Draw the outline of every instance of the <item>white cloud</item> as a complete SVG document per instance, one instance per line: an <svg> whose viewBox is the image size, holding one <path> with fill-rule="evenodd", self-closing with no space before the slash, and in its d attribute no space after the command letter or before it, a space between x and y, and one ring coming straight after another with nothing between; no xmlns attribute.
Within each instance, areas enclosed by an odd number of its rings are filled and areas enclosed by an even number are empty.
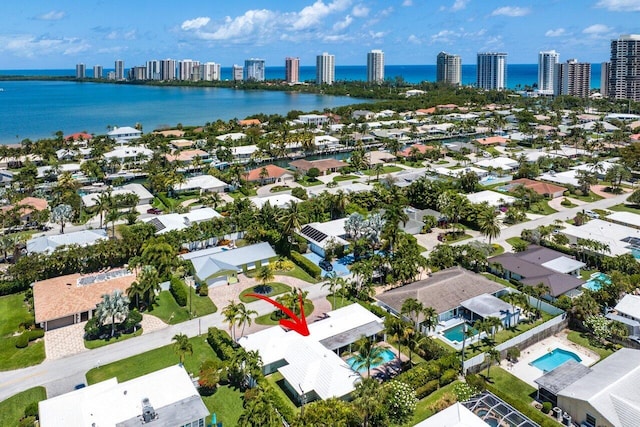
<svg viewBox="0 0 640 427"><path fill-rule="evenodd" d="M16 56L30 58L41 56L60 55L72 55L89 50L91 46L83 40L78 38L52 38L48 36L36 36L27 34L21 35L12 35L0 36L0 52L13 54Z"/></svg>
<svg viewBox="0 0 640 427"><path fill-rule="evenodd" d="M566 32L564 28L559 28L557 29L551 29L547 31L546 30L545 36L548 37L559 37L563 35L565 35Z"/></svg>
<svg viewBox="0 0 640 427"><path fill-rule="evenodd" d="M355 7L354 5L352 12L353 16L360 18L362 18L368 16L370 9L362 5L356 5Z"/></svg>
<svg viewBox="0 0 640 427"><path fill-rule="evenodd" d="M451 8L452 11L457 11L465 9L469 1L470 0L455 0L454 3Z"/></svg>
<svg viewBox="0 0 640 427"><path fill-rule="evenodd" d="M379 39L383 37L386 33L382 31L375 32L373 31L369 31L369 37L372 39Z"/></svg>
<svg viewBox="0 0 640 427"><path fill-rule="evenodd" d="M65 17L65 13L66 12L53 10L46 13L37 16L36 18L40 20L54 21L63 19Z"/></svg>
<svg viewBox="0 0 640 427"><path fill-rule="evenodd" d="M343 30L347 28L353 21L353 18L349 15L347 15L344 19L344 20L336 22L333 26L333 30L338 32Z"/></svg>
<svg viewBox="0 0 640 427"><path fill-rule="evenodd" d="M210 18L208 17L197 17L197 18L189 20L184 21L181 25L181 29L186 31L188 30L192 30L201 28L205 26L210 22Z"/></svg>
<svg viewBox="0 0 640 427"><path fill-rule="evenodd" d="M407 42L413 44L418 44L418 45L422 43L422 42L418 37L413 34L412 34L408 37Z"/></svg>
<svg viewBox="0 0 640 427"><path fill-rule="evenodd" d="M600 0L596 6L598 7L605 8L610 11L621 12L635 12L640 11L640 0Z"/></svg>
<svg viewBox="0 0 640 427"><path fill-rule="evenodd" d="M610 32L611 28L603 24L595 24L585 28L582 32L585 34L597 35Z"/></svg>
<svg viewBox="0 0 640 427"><path fill-rule="evenodd" d="M454 31L450 30L441 30L441 31L431 36L431 43L446 43L451 42L453 38L454 38L459 34Z"/></svg>
<svg viewBox="0 0 640 427"><path fill-rule="evenodd" d="M513 17L517 17L524 16L530 13L532 11L528 8L526 8L511 6L504 6L506 7L501 7L494 10L491 14L493 16L500 16L498 15Z"/></svg>
<svg viewBox="0 0 640 427"><path fill-rule="evenodd" d="M411 0L404 0L402 4L402 6L407 7L409 7L413 5L413 1Z"/></svg>
<svg viewBox="0 0 640 427"><path fill-rule="evenodd" d="M321 23L323 19L332 13L345 10L351 4L351 0L334 0L333 2L326 4L321 0L317 0L315 3L302 9L297 15L297 19L293 23L293 28L298 30L313 27Z"/></svg>

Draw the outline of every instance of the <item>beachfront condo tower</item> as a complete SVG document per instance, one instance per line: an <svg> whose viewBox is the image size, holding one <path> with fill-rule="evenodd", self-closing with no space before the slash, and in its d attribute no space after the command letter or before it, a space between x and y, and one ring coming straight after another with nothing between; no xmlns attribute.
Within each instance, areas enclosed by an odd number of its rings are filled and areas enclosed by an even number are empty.
<svg viewBox="0 0 640 427"><path fill-rule="evenodd" d="M299 57L285 57L285 81L288 83L299 83Z"/></svg>
<svg viewBox="0 0 640 427"><path fill-rule="evenodd" d="M640 34L629 34L627 35L622 35L616 40L611 40L611 49L610 66L607 92L609 97L615 99L629 99L637 102L640 101Z"/></svg>
<svg viewBox="0 0 640 427"><path fill-rule="evenodd" d="M502 90L506 88L506 63L507 53L477 53L477 79L476 83L478 88L489 90Z"/></svg>
<svg viewBox="0 0 640 427"><path fill-rule="evenodd" d="M102 79L103 77L103 67L100 65L94 65L93 68L93 78L98 79Z"/></svg>
<svg viewBox="0 0 640 427"><path fill-rule="evenodd" d="M243 77L245 81L265 81L265 60L261 59L252 58L250 59L246 59L244 65L244 73Z"/></svg>
<svg viewBox="0 0 640 427"><path fill-rule="evenodd" d="M165 81L176 80L176 61L172 59L165 59L160 61L160 68L161 80Z"/></svg>
<svg viewBox="0 0 640 427"><path fill-rule="evenodd" d="M461 59L459 55L450 54L445 52L440 52L437 56L437 67L436 78L437 82L447 83L453 85L461 85Z"/></svg>
<svg viewBox="0 0 640 427"><path fill-rule="evenodd" d="M570 59L565 63L561 63L556 65L556 74L554 91L554 95L569 95L584 98L588 98L590 94L591 76L591 63L580 63L575 59Z"/></svg>
<svg viewBox="0 0 640 427"><path fill-rule="evenodd" d="M86 65L83 63L78 63L76 66L76 78L78 79L82 79L86 78Z"/></svg>
<svg viewBox="0 0 640 427"><path fill-rule="evenodd" d="M232 67L232 80L235 81L241 81L243 80L244 70L242 66L240 65L234 64Z"/></svg>
<svg viewBox="0 0 640 427"><path fill-rule="evenodd" d="M124 66L124 61L122 60L116 60L114 65L115 80L120 81L124 80L125 79Z"/></svg>
<svg viewBox="0 0 640 427"><path fill-rule="evenodd" d="M539 52L538 61L538 93L541 95L553 95L554 91L555 77L556 66L559 59L559 55L554 49L549 51L543 51Z"/></svg>
<svg viewBox="0 0 640 427"><path fill-rule="evenodd" d="M324 52L324 53L316 57L316 84L328 84L330 85L334 83L335 79L335 56Z"/></svg>
<svg viewBox="0 0 640 427"><path fill-rule="evenodd" d="M381 50L373 50L367 53L367 82L374 83L380 83L384 82L384 52Z"/></svg>

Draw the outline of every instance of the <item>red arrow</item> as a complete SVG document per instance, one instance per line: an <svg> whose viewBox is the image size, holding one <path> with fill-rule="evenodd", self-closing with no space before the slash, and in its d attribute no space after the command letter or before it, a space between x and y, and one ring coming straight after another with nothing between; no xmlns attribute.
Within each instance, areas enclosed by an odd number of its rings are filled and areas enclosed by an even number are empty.
<svg viewBox="0 0 640 427"><path fill-rule="evenodd" d="M299 318L289 309L283 305L263 295L252 293L246 295L246 296L253 297L264 300L273 305L290 317L293 320L285 319L280 319L279 324L286 328L291 329L304 336L310 335L307 324L304 312L303 301L302 294L299 294L299 300L301 317Z"/></svg>

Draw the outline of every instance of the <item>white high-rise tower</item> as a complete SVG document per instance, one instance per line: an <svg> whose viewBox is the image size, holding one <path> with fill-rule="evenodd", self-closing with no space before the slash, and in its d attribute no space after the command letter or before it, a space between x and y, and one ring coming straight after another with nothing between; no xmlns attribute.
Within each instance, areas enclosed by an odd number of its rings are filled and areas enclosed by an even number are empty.
<svg viewBox="0 0 640 427"><path fill-rule="evenodd" d="M335 56L324 52L323 54L316 57L316 84L333 84L335 80Z"/></svg>
<svg viewBox="0 0 640 427"><path fill-rule="evenodd" d="M538 92L543 95L552 95L554 91L555 76L556 66L559 60L559 55L554 49L549 51L543 51L539 52L538 65Z"/></svg>
<svg viewBox="0 0 640 427"><path fill-rule="evenodd" d="M367 55L367 81L373 83L382 83L384 80L384 54L382 50L371 50Z"/></svg>
<svg viewBox="0 0 640 427"><path fill-rule="evenodd" d="M477 86L482 89L493 90L502 90L506 88L506 53L477 53Z"/></svg>

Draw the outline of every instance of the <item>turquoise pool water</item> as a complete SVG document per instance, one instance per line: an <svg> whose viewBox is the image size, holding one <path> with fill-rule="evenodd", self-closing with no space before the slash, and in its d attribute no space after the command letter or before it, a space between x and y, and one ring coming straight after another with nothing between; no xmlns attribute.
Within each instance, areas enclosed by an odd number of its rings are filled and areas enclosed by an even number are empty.
<svg viewBox="0 0 640 427"><path fill-rule="evenodd" d="M395 353L389 349L385 349L382 353L382 360L380 363L371 365L371 369L373 369L383 365L395 359ZM356 361L355 357L349 357L346 361L347 363L352 369L357 370L353 367L356 365ZM368 372L366 366L362 366L357 372L362 373Z"/></svg>
<svg viewBox="0 0 640 427"><path fill-rule="evenodd" d="M581 358L574 353L563 349L556 348L552 351L542 356L529 364L541 370L546 373L551 371L570 360L574 360L577 362L581 362Z"/></svg>
<svg viewBox="0 0 640 427"><path fill-rule="evenodd" d="M640 259L640 249L635 249L634 247L631 252L635 259Z"/></svg>
<svg viewBox="0 0 640 427"><path fill-rule="evenodd" d="M592 291L597 291L601 288L603 284L610 284L612 279L606 274L600 272L596 275L591 277L589 281L582 285L582 287L586 288Z"/></svg>
<svg viewBox="0 0 640 427"><path fill-rule="evenodd" d="M451 328L444 330L443 333L444 337L453 342L462 342L464 337L464 325L467 325L468 330L472 332L472 336L476 335L478 331L473 328L472 326L467 323L462 323Z"/></svg>

